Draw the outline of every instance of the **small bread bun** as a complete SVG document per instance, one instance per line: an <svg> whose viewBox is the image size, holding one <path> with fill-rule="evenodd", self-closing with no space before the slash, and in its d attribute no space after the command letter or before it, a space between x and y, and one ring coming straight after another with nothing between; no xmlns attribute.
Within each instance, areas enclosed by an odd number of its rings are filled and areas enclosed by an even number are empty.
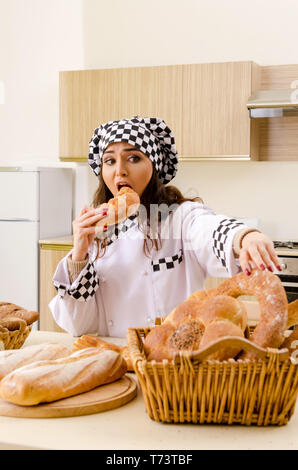
<svg viewBox="0 0 298 470"><path fill-rule="evenodd" d="M108 212L107 216L100 220L96 225L100 227L114 225L125 220L137 211L139 207L140 203L140 199L138 194L128 186L126 186L121 188L116 197L111 199L106 203L101 204L99 207L101 209L108 208Z"/></svg>

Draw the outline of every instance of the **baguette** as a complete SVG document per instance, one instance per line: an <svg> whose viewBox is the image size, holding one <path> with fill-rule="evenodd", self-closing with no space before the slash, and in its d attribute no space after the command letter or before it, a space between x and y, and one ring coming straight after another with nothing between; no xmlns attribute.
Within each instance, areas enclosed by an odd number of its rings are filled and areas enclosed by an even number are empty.
<svg viewBox="0 0 298 470"><path fill-rule="evenodd" d="M84 349L88 347L95 347L101 350L112 350L118 352L125 360L127 364L127 371L134 371L133 365L131 360L128 346L120 346L110 342L107 342L98 337L96 337L89 335L83 335L77 339L73 344L73 351Z"/></svg>
<svg viewBox="0 0 298 470"><path fill-rule="evenodd" d="M108 350L104 351L100 351L96 348L85 348L87 349L77 351L69 356L55 360L43 361L39 361L22 367L12 372L3 378L0 384L0 397L9 402L19 405L26 406L35 405L46 402L51 402L92 390L98 386L112 382L124 375L127 369L125 361L117 352Z"/></svg>
<svg viewBox="0 0 298 470"><path fill-rule="evenodd" d="M61 345L57 343L44 343L44 344L29 346L22 349L0 351L0 381L5 376L16 369L25 365L30 364L37 361L44 360L51 360L61 358L70 355L71 351L65 346Z"/></svg>

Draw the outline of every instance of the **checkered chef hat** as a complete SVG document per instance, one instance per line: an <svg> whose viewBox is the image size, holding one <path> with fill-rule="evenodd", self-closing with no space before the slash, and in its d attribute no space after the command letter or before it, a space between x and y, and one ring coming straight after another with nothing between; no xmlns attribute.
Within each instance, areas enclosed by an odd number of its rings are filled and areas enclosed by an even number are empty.
<svg viewBox="0 0 298 470"><path fill-rule="evenodd" d="M172 180L176 174L178 166L178 156L173 133L162 119L156 118L134 116L132 119L122 119L118 121L110 121L98 127L95 131L89 143L90 152L88 158L88 162L97 177L100 172L100 168L102 164L102 156L108 145L115 142L126 142L136 147L145 154L146 154L153 163L161 181L165 184Z"/></svg>

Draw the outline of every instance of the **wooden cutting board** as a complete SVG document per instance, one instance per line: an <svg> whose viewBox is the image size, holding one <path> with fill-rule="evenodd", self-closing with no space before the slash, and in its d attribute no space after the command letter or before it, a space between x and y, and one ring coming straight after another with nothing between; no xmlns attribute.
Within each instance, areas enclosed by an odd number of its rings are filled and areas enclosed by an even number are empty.
<svg viewBox="0 0 298 470"><path fill-rule="evenodd" d="M25 418L46 418L79 416L96 413L113 409L122 406L134 398L137 394L137 387L136 382L132 377L125 375L120 379L112 383L100 386L88 392L77 395L50 403L31 406L21 406L10 403L0 399L0 415L5 416Z"/></svg>

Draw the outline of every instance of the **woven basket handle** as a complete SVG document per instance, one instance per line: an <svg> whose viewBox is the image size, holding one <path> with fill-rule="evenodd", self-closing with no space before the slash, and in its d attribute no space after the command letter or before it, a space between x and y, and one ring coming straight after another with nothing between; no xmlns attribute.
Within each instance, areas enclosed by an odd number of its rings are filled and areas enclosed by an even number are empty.
<svg viewBox="0 0 298 470"><path fill-rule="evenodd" d="M187 353L187 356L196 361L200 362L208 358L209 355L216 352L222 348L227 347L235 347L245 351L253 352L258 358L263 359L267 357L269 352L276 354L280 360L287 360L289 357L289 353L288 349L284 349L278 350L269 348L265 349L261 347L256 345L247 339L238 337L227 336L219 339L215 341L210 344L205 348L199 351L194 351L190 353ZM182 353L175 355L175 362L180 362L180 354L185 355Z"/></svg>

